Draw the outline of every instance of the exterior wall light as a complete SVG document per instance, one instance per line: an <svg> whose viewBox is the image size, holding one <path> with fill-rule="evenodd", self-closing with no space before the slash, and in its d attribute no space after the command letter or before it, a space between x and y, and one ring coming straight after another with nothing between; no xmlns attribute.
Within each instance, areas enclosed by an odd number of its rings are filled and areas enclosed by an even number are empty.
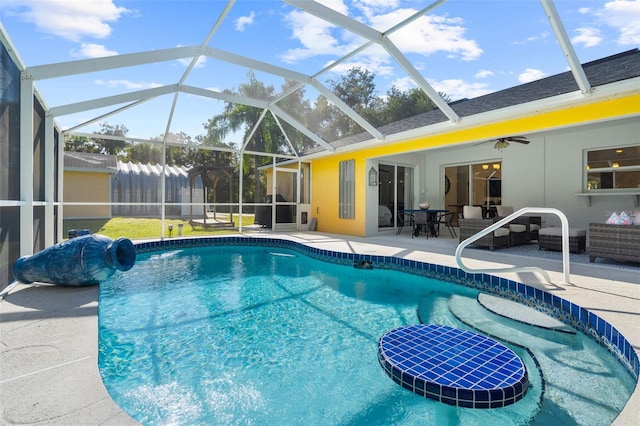
<svg viewBox="0 0 640 426"><path fill-rule="evenodd" d="M377 186L378 184L378 174L377 170L373 167L370 168L368 175L368 180L369 186Z"/></svg>

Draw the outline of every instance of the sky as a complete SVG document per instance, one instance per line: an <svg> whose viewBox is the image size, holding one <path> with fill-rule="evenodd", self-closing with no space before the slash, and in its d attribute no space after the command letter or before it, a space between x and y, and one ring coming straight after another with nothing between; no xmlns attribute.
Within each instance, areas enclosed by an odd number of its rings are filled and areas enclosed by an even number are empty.
<svg viewBox="0 0 640 426"><path fill-rule="evenodd" d="M393 33L389 38L435 90L444 93L452 100L475 97L567 71L568 64L539 0L448 0L409 25ZM0 0L0 19L25 67L184 46L201 45L227 5L227 1L111 0ZM313 76L338 59L365 44L366 40L344 29L318 19L289 4L273 0L237 0L210 40L208 46ZM555 0L555 6L581 63L588 62L638 47L640 43L640 0ZM53 107L176 83L183 77L190 63L188 59L38 81L35 85L48 106ZM162 96L77 129L82 132L99 131L99 123L126 125L129 130L128 136L146 139L161 136L167 129L174 133L183 132L192 137L205 134L204 123L224 109L224 102L182 93L172 110L173 95ZM321 0L322 4L342 14L383 32L429 5L433 0ZM325 85L338 80L349 67L360 66L375 74L378 94L383 97L392 85L404 90L416 85L396 61L380 46L373 45L316 78ZM233 90L247 81L248 68L201 56L183 84L219 91ZM116 108L112 107L56 117L57 123L64 130L101 116ZM261 72L255 72L256 77L279 90L285 79ZM305 95L313 101L319 94L314 88L306 86Z"/></svg>

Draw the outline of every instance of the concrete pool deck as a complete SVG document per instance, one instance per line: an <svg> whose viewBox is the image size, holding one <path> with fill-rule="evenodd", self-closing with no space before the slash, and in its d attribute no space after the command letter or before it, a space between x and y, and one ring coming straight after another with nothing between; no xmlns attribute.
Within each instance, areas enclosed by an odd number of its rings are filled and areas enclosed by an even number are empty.
<svg viewBox="0 0 640 426"><path fill-rule="evenodd" d="M0 304L0 424L65 425L130 425L137 424L113 402L102 383L98 369L97 330L98 287L70 288L42 284L27 285L17 284ZM495 274L546 290L589 309L615 326L632 344L640 354L640 267L620 268L614 266L571 263L571 284L545 284L539 274L510 272ZM413 238L407 233L397 236L393 233L364 238L309 232L276 233L262 232L243 235L258 238L282 237L322 249L376 255L388 255L456 267L454 254L457 241L442 234L439 238ZM560 261L512 255L507 249L493 251L469 248L462 253L466 266L474 268L489 268L511 266L539 266L546 270L554 283L563 281ZM638 386L614 425L636 425L640 414L640 386Z"/></svg>

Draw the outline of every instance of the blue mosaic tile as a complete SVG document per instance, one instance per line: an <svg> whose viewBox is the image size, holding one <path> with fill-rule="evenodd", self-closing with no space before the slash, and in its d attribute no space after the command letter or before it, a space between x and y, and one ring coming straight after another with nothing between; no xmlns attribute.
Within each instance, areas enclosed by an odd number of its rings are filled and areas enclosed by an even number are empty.
<svg viewBox="0 0 640 426"><path fill-rule="evenodd" d="M514 403L524 396L528 388L528 376L525 366L515 353L503 345L489 338L476 333L447 326L430 324L426 325L419 324L397 328L386 333L379 340L378 359L385 372L397 383L406 389L428 398L434 399L452 405L480 408L501 407ZM477 400L482 403L469 405L468 402ZM427 390L416 393L416 389Z"/></svg>

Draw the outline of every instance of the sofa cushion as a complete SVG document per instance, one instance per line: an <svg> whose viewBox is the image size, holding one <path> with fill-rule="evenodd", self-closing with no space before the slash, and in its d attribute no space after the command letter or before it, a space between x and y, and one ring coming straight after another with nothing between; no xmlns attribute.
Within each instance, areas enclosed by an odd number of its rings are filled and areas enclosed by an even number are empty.
<svg viewBox="0 0 640 426"><path fill-rule="evenodd" d="M494 236L497 237L505 236L510 234L510 230L506 228L499 228L494 231Z"/></svg>
<svg viewBox="0 0 640 426"><path fill-rule="evenodd" d="M470 206L465 205L463 208L463 218L468 219L481 219L483 218L482 213L482 207Z"/></svg>
<svg viewBox="0 0 640 426"><path fill-rule="evenodd" d="M525 232L526 230L526 225L518 224L509 224L509 230L512 232Z"/></svg>
<svg viewBox="0 0 640 426"><path fill-rule="evenodd" d="M509 215L514 213L514 209L513 206L508 206L498 205L496 206L497 214L500 217L505 217Z"/></svg>

